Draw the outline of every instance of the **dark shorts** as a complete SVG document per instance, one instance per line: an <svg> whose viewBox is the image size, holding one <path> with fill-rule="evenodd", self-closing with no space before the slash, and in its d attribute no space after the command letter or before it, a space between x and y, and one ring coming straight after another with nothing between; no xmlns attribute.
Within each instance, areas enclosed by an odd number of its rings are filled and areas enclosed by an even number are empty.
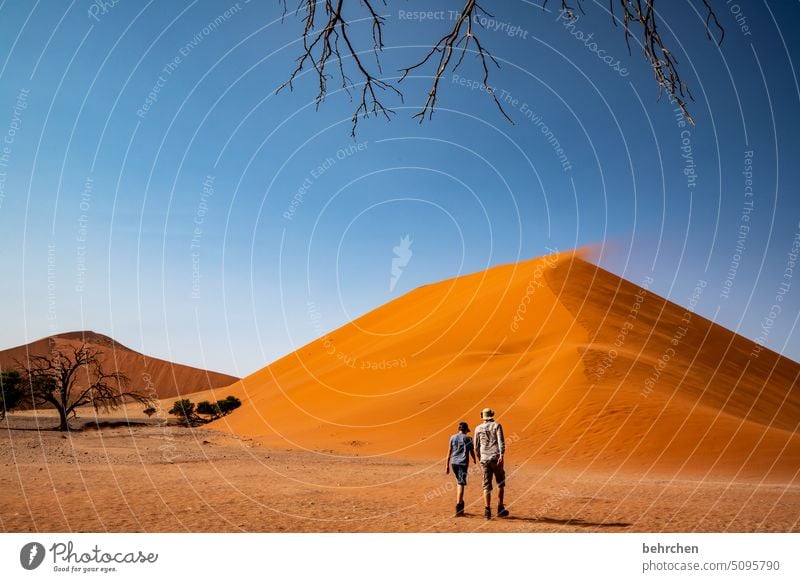
<svg viewBox="0 0 800 582"><path fill-rule="evenodd" d="M503 465L498 465L497 460L492 460L484 462L482 460L481 464L483 471L483 489L486 491L492 491L492 477L495 479L499 488L503 488L505 485L505 473Z"/></svg>
<svg viewBox="0 0 800 582"><path fill-rule="evenodd" d="M452 471L456 479L458 485L467 485L468 465L464 464L451 464Z"/></svg>

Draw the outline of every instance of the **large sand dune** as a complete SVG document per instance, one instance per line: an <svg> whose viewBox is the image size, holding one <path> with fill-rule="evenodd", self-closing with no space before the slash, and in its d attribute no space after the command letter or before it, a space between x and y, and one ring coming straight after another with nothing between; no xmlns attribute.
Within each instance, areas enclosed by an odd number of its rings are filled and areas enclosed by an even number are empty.
<svg viewBox="0 0 800 582"><path fill-rule="evenodd" d="M236 381L237 377L183 365L144 355L129 348L109 337L92 331L80 331L60 334L40 339L28 344L0 351L0 368L5 370L16 366L16 362L26 362L29 356L46 355L53 350L63 350L67 353L85 343L88 347L100 350L102 354L101 361L106 372L117 371L127 376L130 381L130 389L150 394L154 393L160 398L167 398L198 391L224 386Z"/></svg>
<svg viewBox="0 0 800 582"><path fill-rule="evenodd" d="M510 458L516 463L585 470L702 478L712 475L771 481L795 481L800 464L800 392L796 386L800 366L687 310L595 266L570 252L505 266L421 287L313 342L231 386L202 396L238 394L245 406L213 427L256 438L266 445L307 449L332 454L436 459L444 456L447 439L460 419L476 422L483 406L493 406L506 430Z"/></svg>

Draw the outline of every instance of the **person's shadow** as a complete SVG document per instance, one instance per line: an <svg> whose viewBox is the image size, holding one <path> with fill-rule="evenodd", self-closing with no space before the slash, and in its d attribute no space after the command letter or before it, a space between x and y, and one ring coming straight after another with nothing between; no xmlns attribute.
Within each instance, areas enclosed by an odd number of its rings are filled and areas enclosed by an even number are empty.
<svg viewBox="0 0 800 582"><path fill-rule="evenodd" d="M497 518L506 521L516 521L534 524L560 525L587 528L627 528L633 524L621 522L592 522L576 518L566 519L560 519L543 516L544 517L520 517L512 515L504 518Z"/></svg>

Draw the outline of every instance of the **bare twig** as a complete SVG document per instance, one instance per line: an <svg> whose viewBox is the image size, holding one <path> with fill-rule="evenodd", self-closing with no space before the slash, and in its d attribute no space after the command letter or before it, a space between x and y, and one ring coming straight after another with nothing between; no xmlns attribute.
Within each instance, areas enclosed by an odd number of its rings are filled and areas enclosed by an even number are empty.
<svg viewBox="0 0 800 582"><path fill-rule="evenodd" d="M401 81L407 77L409 73L423 66L437 54L439 57L433 79L433 83L422 109L413 116L421 122L427 117L431 118L437 102L439 85L442 75L448 70L455 51L462 51L452 67L452 71L458 70L465 56L470 49L470 44L474 44L476 53L480 60L483 71L483 84L486 90L502 114L509 122L513 122L504 110L493 89L489 84L489 60L499 69L499 64L493 56L483 45L473 31L473 17L477 12L481 12L490 17L492 16L478 4L476 0L467 0L454 24L452 29L435 44L422 60L411 66L402 69Z"/></svg>
<svg viewBox="0 0 800 582"><path fill-rule="evenodd" d="M575 20L577 16L574 8L570 6L568 0L560 0L560 4L561 6L560 10L568 20ZM581 14L585 14L582 5L582 0L576 0L576 5ZM542 0L542 11L546 8L549 0Z"/></svg>
<svg viewBox="0 0 800 582"><path fill-rule="evenodd" d="M609 0L609 9L614 27L620 21L623 25L625 40L630 55L631 51L631 24L641 25L642 45L645 59L650 65L659 88L659 99L665 90L677 105L690 123L695 124L687 108L687 100L694 100L688 86L679 74L677 67L678 61L664 44L658 28L657 14L654 8L655 0ZM714 39L711 28L712 23L719 36L717 43L721 43L724 37L724 29L720 24L714 11L707 0L702 0L706 10L706 33L710 41ZM577 19L575 13L566 0L561 0L561 12L569 19ZM618 17L615 11L615 5L619 5L622 15ZM581 0L576 0L578 8L582 12ZM548 0L544 0L542 6L546 6Z"/></svg>
<svg viewBox="0 0 800 582"><path fill-rule="evenodd" d="M356 85L346 72L345 59L349 59L361 78L360 99L352 119L351 135L354 136L359 118L366 118L370 115L382 115L388 119L394 111L382 102L380 92L388 90L402 99L402 93L392 85L373 75L365 65L349 34L347 21L343 12L344 0L302 0L297 13L304 12L303 50L289 79L279 87L278 91L287 86L291 92L296 78L307 66L316 71L319 82L315 103L318 108L328 94L328 82L333 76L328 72L331 66L335 69L341 81L341 87L352 100L351 90L356 91ZM374 8L374 0L359 0L365 6L372 25L372 51L375 55L380 74L378 53L383 49L383 31L384 19ZM318 3L323 9L320 17L317 9Z"/></svg>
<svg viewBox="0 0 800 582"><path fill-rule="evenodd" d="M626 43L630 54L631 24L637 24L641 27L642 43L645 60L650 64L659 88L659 98L665 90L681 110L690 124L695 123L687 108L687 100L694 100L691 92L677 69L678 60L665 45L659 32L657 16L654 6L655 0L618 0L621 10L621 21L623 25ZM724 31L707 0L702 0L707 11L706 22L706 33L709 39L713 39L710 26L713 21L715 29L720 31L719 44L724 37ZM614 11L615 0L609 0L612 21L616 25L617 17Z"/></svg>

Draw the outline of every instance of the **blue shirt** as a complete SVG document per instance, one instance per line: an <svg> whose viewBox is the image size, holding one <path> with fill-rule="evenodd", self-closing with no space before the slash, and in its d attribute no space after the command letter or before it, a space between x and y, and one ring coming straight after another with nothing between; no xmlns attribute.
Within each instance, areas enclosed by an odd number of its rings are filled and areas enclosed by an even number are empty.
<svg viewBox="0 0 800 582"><path fill-rule="evenodd" d="M450 437L451 464L462 465L468 464L469 454L470 451L474 450L473 442L471 437L460 432Z"/></svg>

